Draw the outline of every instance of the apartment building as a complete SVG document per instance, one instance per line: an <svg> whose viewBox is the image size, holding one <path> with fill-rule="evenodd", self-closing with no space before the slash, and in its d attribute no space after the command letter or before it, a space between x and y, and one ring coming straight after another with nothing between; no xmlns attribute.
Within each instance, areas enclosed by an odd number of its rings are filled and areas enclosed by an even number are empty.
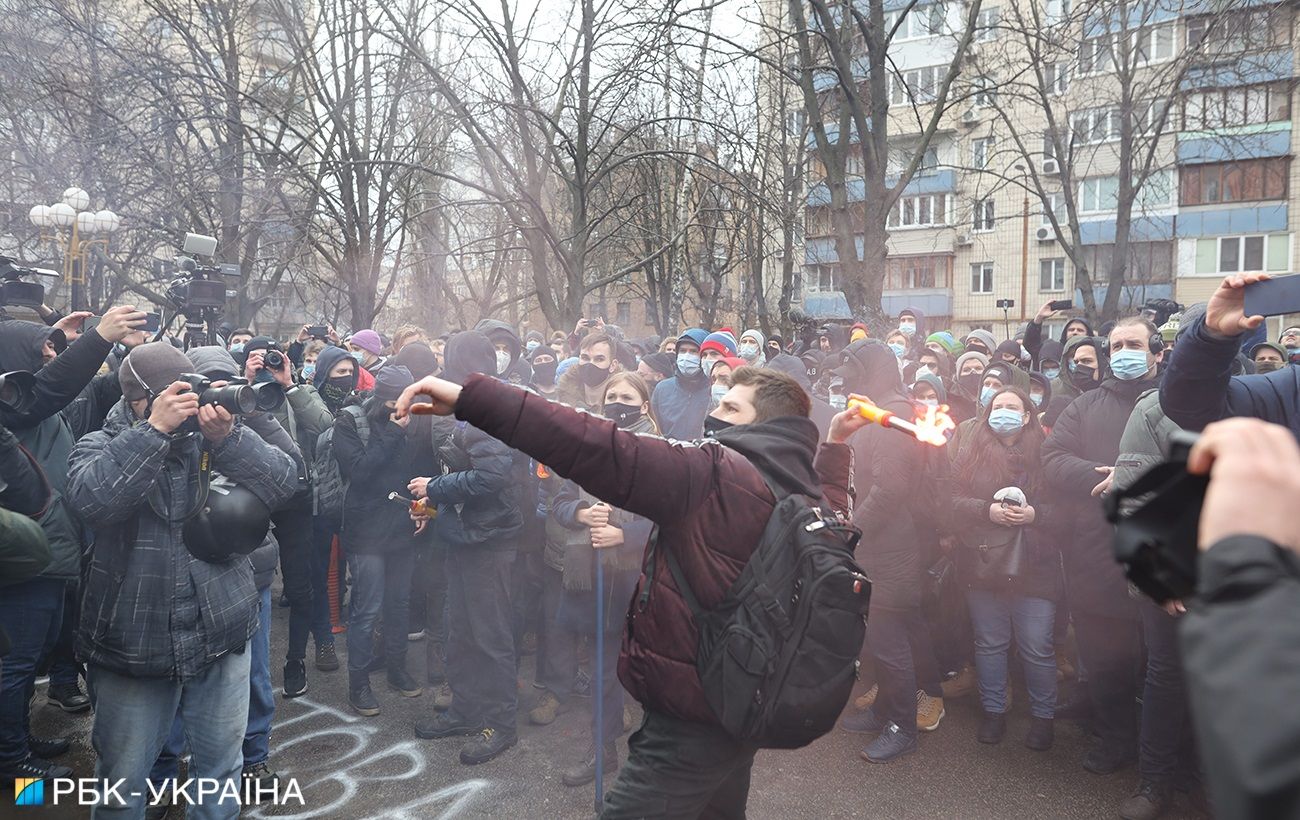
<svg viewBox="0 0 1300 820"><path fill-rule="evenodd" d="M901 2L885 0L886 25L898 24L890 49L890 186L919 150L922 160L887 218L888 240L883 308L889 315L912 306L959 330L980 327L1012 332L1049 300L1084 301L1077 274L1081 262L1091 274L1098 306L1105 296L1107 272L1117 259L1127 258L1118 311L1128 314L1148 299L1165 297L1188 303L1204 300L1227 272L1292 272L1296 247L1293 162L1294 20L1290 5L1246 1L1224 4L1154 0L1148 5L1093 3L1071 8L1067 0L983 0L973 38L948 97L939 129L922 149L920 130L952 61L971 8L962 3L920 2L899 21ZM804 299L821 305L833 300L841 285L825 185L820 183L813 157L805 212ZM865 186L858 180L855 201L861 202ZM1114 250L1126 235L1127 255Z"/></svg>

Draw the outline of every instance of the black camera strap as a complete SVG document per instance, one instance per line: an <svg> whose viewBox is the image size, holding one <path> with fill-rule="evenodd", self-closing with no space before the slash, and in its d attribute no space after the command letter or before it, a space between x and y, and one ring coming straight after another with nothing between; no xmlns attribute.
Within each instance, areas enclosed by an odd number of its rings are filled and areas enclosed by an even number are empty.
<svg viewBox="0 0 1300 820"><path fill-rule="evenodd" d="M199 456L199 491L197 497L197 502L192 510L181 521L187 521L198 515L205 508L210 488L212 455L209 443L204 439Z"/></svg>

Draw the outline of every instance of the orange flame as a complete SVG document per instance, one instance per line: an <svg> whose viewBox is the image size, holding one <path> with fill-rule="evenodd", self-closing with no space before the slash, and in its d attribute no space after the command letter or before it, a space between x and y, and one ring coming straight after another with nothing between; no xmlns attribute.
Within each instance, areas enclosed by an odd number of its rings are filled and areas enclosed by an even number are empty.
<svg viewBox="0 0 1300 820"><path fill-rule="evenodd" d="M925 413L916 419L917 439L925 443L935 446L945 446L951 437L951 433L956 429L956 423L948 413L949 408L946 404L935 407L926 407Z"/></svg>

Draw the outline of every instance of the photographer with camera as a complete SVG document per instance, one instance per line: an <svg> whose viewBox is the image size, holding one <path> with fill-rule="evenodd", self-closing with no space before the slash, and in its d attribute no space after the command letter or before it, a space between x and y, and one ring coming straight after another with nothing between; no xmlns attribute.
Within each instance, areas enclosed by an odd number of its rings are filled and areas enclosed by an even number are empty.
<svg viewBox="0 0 1300 820"><path fill-rule="evenodd" d="M283 575L284 593L290 604L289 639L283 673L283 690L286 697L298 697L307 691L305 655L313 608L313 593L311 581L311 555L313 524L312 481L308 467L313 461L317 440L333 423L333 416L313 386L294 383L292 364L273 339L259 335L248 341L245 347L244 377L252 384L274 382L284 390L284 401L271 413L297 444L304 460L300 465L299 490L282 508L275 510L272 517L280 547L280 564Z"/></svg>
<svg viewBox="0 0 1300 820"><path fill-rule="evenodd" d="M189 381L190 361L168 342L153 342L132 350L119 372L124 399L110 413L103 429L78 441L69 461L70 498L95 533L86 573L77 651L85 659L96 712L91 741L98 755L95 777L109 781L124 780L128 804L96 807L95 816L140 816L146 779L179 709L191 743L191 777L234 780L242 768L242 745L248 717L250 654L246 647L258 624L257 594L248 553L263 543L271 509L283 504L299 489L293 460L238 422L228 407L251 409L247 398L196 375ZM213 471L237 485L221 494L206 492ZM213 817L236 817L238 804L205 805Z"/></svg>
<svg viewBox="0 0 1300 820"><path fill-rule="evenodd" d="M1300 683L1300 521L1293 509L1300 492L1300 448L1286 428L1251 419L1231 419L1208 426L1188 458L1188 472L1211 477L1200 518L1197 592L1180 624L1180 641L1200 753L1217 816L1229 818L1300 818L1300 726L1291 709Z"/></svg>

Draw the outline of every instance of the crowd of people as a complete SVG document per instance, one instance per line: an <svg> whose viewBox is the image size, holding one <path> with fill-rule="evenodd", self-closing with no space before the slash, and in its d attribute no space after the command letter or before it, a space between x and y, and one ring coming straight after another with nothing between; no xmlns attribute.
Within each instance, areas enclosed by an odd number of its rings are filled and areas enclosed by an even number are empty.
<svg viewBox="0 0 1300 820"><path fill-rule="evenodd" d="M863 533L856 557L872 584L866 647L873 685L855 695L839 729L866 736L862 758L883 765L918 751L918 733L940 731L947 703L969 696L980 706L979 743L1003 743L1014 693L1028 700L1024 746L1050 750L1058 718L1086 721L1096 741L1079 765L1103 776L1136 765L1132 796L1116 810L1130 820L1163 815L1179 791L1200 794L1201 775L1178 636L1183 602L1159 606L1135 593L1115 560L1098 499L1163 459L1170 433L1236 414L1268 416L1269 385L1291 378L1300 356L1300 326L1248 344L1204 307L1158 302L1101 328L1045 307L1011 338L928 327L921 310L902 310L881 339L864 324L811 326L790 340L753 330L691 328L669 338L632 338L597 317L550 335L494 320L438 337L414 327L279 339L224 327L219 346L147 339L143 311L115 306L87 329L84 314L0 320L0 370L35 374L0 402L0 487L6 555L0 585L0 777L67 777L68 739L33 735L29 709L38 676L48 676L47 701L72 714L93 711L97 778L166 782L188 749L191 777L275 781L269 746L277 700L306 694L311 676L343 671L352 712L373 718L391 697L426 698L428 713L412 729L422 739L462 737L461 763L485 763L515 745L519 721L548 726L583 694L592 698L590 748L561 771L566 786L584 786L619 767L618 738L635 727L628 693L645 707L636 767L691 737L720 767L710 792L680 796L694 811L743 812L753 752L704 731L716 721L695 677L689 612L674 582L646 571L657 544L671 544L702 601L719 602L758 537L774 491L815 493L843 484L843 516ZM862 398L905 419L947 412L956 428L944 447L852 420ZM432 376L466 388L455 416L406 413L411 393ZM224 485L235 522L270 522L244 550L201 534L221 513L211 494ZM213 404L189 373L221 385L271 386L282 398L262 410ZM642 776L606 799L606 816L637 816L675 792ZM278 569L289 619L284 659L271 658L272 586ZM96 810L103 816L139 816L147 809L142 795ZM517 686L523 656L536 655L530 694ZM233 817L227 806L197 816Z"/></svg>

